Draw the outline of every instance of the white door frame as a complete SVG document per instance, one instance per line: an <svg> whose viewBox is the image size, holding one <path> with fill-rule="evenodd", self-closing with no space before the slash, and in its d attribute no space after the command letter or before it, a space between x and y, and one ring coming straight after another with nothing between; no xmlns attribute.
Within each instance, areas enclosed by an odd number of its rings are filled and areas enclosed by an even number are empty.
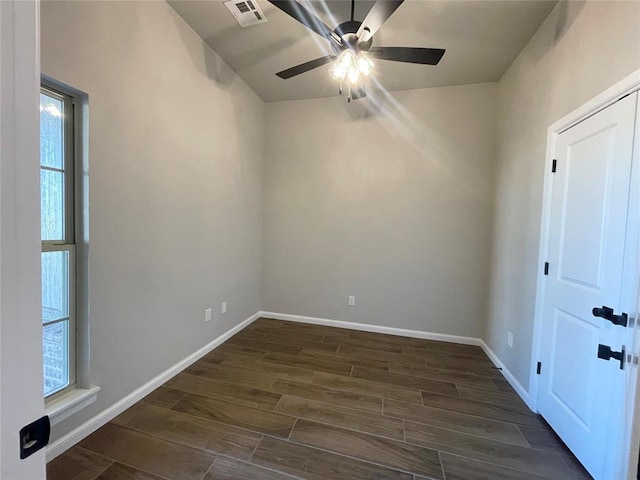
<svg viewBox="0 0 640 480"><path fill-rule="evenodd" d="M611 105L630 93L640 90L640 68L583 105L554 123L548 128L545 167L541 225L540 242L538 260L539 272L537 282L533 336L532 355L530 369L529 395L530 405L537 411L539 384L539 376L536 371L541 352L544 296L546 282L546 278L543 274L544 263L548 257L548 244L551 212L552 176L551 172L553 159L555 154L558 137L561 133ZM636 437L640 437L640 429L636 429L633 433L622 440L625 453L619 457L619 471L624 472L624 478L634 475L637 461L629 458L632 453L637 457L637 451L631 451L631 444L637 445L638 441ZM639 368L630 368L626 370L628 377L632 372L634 377L628 385L637 385ZM638 168L637 162L640 153L634 149L635 162L632 168L635 173ZM632 198L637 196L639 186L632 183ZM640 267L635 261L636 266L633 278L640 278ZM634 225L630 225L629 231L637 229L640 219L636 218ZM627 352L637 356L640 352ZM640 284L635 286L640 293ZM640 316L640 312L636 312L635 316ZM629 409L633 409L633 405L629 405ZM637 250L640 252L640 242ZM636 138L635 145L639 144ZM629 425L629 434L632 425ZM635 419L640 420L640 416Z"/></svg>
<svg viewBox="0 0 640 480"><path fill-rule="evenodd" d="M42 387L42 336L41 315L39 161L39 114L40 66L39 5L37 0L21 1L0 1L0 424L0 479L45 479L45 454L44 449L23 460L19 458L19 430L39 418L44 414L44 401Z"/></svg>

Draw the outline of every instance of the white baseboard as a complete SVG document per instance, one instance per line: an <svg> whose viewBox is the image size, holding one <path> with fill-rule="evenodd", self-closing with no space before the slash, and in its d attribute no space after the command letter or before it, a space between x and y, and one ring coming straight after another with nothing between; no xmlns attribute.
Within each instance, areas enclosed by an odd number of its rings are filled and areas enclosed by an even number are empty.
<svg viewBox="0 0 640 480"><path fill-rule="evenodd" d="M327 319L321 318L261 311L259 311L260 317L303 323L329 326L364 331L416 338L448 342L481 346L482 342L480 338L435 333L406 329L376 325Z"/></svg>
<svg viewBox="0 0 640 480"><path fill-rule="evenodd" d="M278 313L273 312L259 311L260 317L296 322L336 327L416 338L480 346L494 364L501 372L505 378L532 411L536 411L534 406L528 393L483 340L479 338L435 333L375 325L296 315Z"/></svg>
<svg viewBox="0 0 640 480"><path fill-rule="evenodd" d="M490 347L482 340L481 341L480 345L484 351L497 368L499 368L502 374L522 399L533 412L537 412L535 405L529 394L518 381L504 365Z"/></svg>
<svg viewBox="0 0 640 480"><path fill-rule="evenodd" d="M235 334L259 318L261 312L257 312L239 324L219 336L211 342L172 366L120 400L51 444L46 447L46 460L49 462L111 420L183 370L195 362Z"/></svg>

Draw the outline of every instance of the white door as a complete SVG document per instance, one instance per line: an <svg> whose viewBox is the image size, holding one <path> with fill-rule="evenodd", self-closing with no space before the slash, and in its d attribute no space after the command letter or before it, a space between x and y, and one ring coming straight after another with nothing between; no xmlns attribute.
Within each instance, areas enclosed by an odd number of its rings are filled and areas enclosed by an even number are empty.
<svg viewBox="0 0 640 480"><path fill-rule="evenodd" d="M42 370L42 341L40 284L39 165L39 68L38 4L34 1L0 1L0 240L0 479L5 480L40 480L45 478L44 450L40 450L24 460L20 459L20 429L41 417L44 410Z"/></svg>
<svg viewBox="0 0 640 480"><path fill-rule="evenodd" d="M625 267L625 253L637 94L633 93L559 135L556 147L556 171L553 176L548 255L548 266L544 294L540 381L538 405L539 411L595 479L610 478L615 457L611 450L621 436L625 375L620 362L612 357L608 362L597 357L599 345L609 346L614 351L620 351L625 341L627 329L591 313L594 307L609 306L619 315L625 307L622 299L629 297L624 290L635 287L622 281Z"/></svg>

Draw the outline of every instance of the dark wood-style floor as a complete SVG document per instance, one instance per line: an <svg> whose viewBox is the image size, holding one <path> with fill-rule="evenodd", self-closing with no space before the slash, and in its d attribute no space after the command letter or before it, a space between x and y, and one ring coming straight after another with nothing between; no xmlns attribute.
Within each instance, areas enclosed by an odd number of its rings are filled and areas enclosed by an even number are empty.
<svg viewBox="0 0 640 480"><path fill-rule="evenodd" d="M590 478L542 419L527 408L479 347L423 340L261 318L68 451L48 464L48 480L219 480L351 479L358 480L474 480L575 479Z"/></svg>

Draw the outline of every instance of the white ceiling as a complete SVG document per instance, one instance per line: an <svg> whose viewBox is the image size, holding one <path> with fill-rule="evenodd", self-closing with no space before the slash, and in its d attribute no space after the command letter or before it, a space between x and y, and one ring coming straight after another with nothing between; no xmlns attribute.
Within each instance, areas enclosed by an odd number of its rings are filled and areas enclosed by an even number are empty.
<svg viewBox="0 0 640 480"><path fill-rule="evenodd" d="M374 37L374 46L401 46L445 48L446 52L438 66L430 66L375 60L376 81L389 91L496 81L500 78L556 4L557 0L470 0L406 0ZM241 29L221 0L167 0L174 9L265 102L332 96L337 95L338 85L328 75L329 64L287 80L276 77L274 73L329 53L327 42L265 0L256 0L269 22ZM350 17L350 2L346 0L301 1L315 12L332 29ZM362 21L373 3L369 0L356 0L355 19Z"/></svg>

